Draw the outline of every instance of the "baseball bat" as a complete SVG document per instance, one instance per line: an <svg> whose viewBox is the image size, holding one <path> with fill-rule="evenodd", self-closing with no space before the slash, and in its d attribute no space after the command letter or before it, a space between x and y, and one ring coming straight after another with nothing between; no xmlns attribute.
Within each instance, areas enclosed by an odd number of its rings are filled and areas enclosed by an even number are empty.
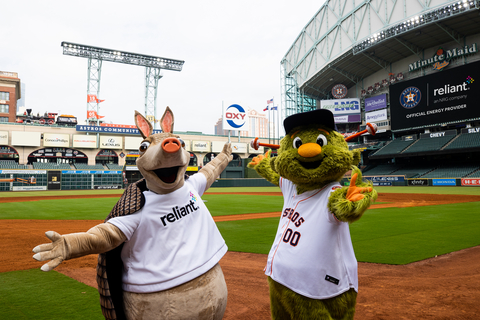
<svg viewBox="0 0 480 320"><path fill-rule="evenodd" d="M373 135L375 135L377 130L377 127L375 123L367 123L366 125L366 129L362 131L356 133L350 136L345 138L345 141L349 141L367 132ZM250 144L256 151L261 146L277 149L281 146L280 145L263 143L258 141L258 137L252 140L251 140Z"/></svg>

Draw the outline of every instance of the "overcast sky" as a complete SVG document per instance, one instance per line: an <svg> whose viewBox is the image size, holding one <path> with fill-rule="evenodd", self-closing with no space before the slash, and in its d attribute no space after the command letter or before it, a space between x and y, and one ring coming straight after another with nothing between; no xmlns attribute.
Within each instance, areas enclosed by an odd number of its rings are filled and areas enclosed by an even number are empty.
<svg viewBox="0 0 480 320"><path fill-rule="evenodd" d="M0 71L17 72L26 89L24 105L35 113L53 112L76 115L80 121L86 120L88 59L64 55L61 45L63 41L186 61L181 72L162 70L163 77L158 83L157 118L161 117L167 105L175 113L175 131L198 131L213 135L215 122L222 116L222 102L227 106L234 103L262 112L268 99L274 98L275 105L280 105L280 61L304 27L325 1L301 0L293 2L285 0L201 1L122 1L46 1L28 0L2 3L0 25L1 34ZM100 87L100 114L105 122L119 124L134 124L134 110L145 113L145 67L103 62Z"/></svg>

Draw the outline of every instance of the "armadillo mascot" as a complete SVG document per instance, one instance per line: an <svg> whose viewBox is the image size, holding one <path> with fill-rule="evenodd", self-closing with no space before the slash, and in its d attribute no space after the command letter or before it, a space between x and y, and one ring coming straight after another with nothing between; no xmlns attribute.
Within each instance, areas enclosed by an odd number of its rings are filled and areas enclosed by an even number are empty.
<svg viewBox="0 0 480 320"><path fill-rule="evenodd" d="M191 156L179 136L173 134L174 116L168 106L161 120L162 133L154 134L152 125L139 113L135 111L135 123L143 138L139 148L140 156L136 163L144 178L128 187L104 222L85 232L62 235L49 230L45 235L53 242L35 247L33 257L39 261L52 260L40 267L44 271L49 271L59 265L62 261L91 254L99 254L97 270L97 280L103 314L106 319L222 319L227 303L227 288L219 261L227 251L227 247L208 210L200 197L212 184L232 159L230 143L225 145L222 152L193 176L184 176Z"/></svg>

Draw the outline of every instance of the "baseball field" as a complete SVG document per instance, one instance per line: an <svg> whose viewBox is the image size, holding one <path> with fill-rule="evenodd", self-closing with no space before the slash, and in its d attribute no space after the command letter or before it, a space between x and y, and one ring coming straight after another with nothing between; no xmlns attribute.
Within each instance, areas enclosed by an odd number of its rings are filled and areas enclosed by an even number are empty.
<svg viewBox="0 0 480 320"><path fill-rule="evenodd" d="M359 291L355 319L478 319L480 312L480 208L480 187L377 187L380 196L361 219L349 226L359 267ZM0 319L102 319L95 279L97 258L93 255L64 262L53 271L46 273L38 270L43 263L33 260L32 247L49 241L44 235L45 231L53 230L62 233L82 232L103 221L121 195L122 190L10 192L0 193L0 222L2 232L0 246ZM220 262L226 280L229 293L227 308L224 319L269 319L268 285L263 270L275 233L283 202L279 188L212 188L202 197L213 216L229 248L229 252Z"/></svg>

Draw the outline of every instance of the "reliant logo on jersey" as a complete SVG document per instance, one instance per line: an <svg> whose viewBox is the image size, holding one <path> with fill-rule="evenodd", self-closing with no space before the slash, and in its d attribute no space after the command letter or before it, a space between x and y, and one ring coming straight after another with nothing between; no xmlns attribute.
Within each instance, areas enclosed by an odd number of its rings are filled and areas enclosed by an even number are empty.
<svg viewBox="0 0 480 320"><path fill-rule="evenodd" d="M191 213L193 213L199 209L200 208L199 206L195 206L197 198L191 193L189 194L193 195L191 200L187 204L182 207L176 206L172 208L172 212L165 215L161 217L160 218L160 219L165 227L168 223L166 222L173 223L181 219Z"/></svg>
<svg viewBox="0 0 480 320"><path fill-rule="evenodd" d="M407 109L411 109L415 107L420 103L421 99L421 94L420 90L416 87L411 87L404 89L400 95L400 103L403 107Z"/></svg>
<svg viewBox="0 0 480 320"><path fill-rule="evenodd" d="M441 70L449 64L450 60L462 57L471 54L477 53L478 51L476 42L469 47L468 45L461 48L455 48L451 50L446 50L446 52L441 48L438 49L433 57L426 59L417 61L409 65L409 72L432 65L434 70Z"/></svg>

